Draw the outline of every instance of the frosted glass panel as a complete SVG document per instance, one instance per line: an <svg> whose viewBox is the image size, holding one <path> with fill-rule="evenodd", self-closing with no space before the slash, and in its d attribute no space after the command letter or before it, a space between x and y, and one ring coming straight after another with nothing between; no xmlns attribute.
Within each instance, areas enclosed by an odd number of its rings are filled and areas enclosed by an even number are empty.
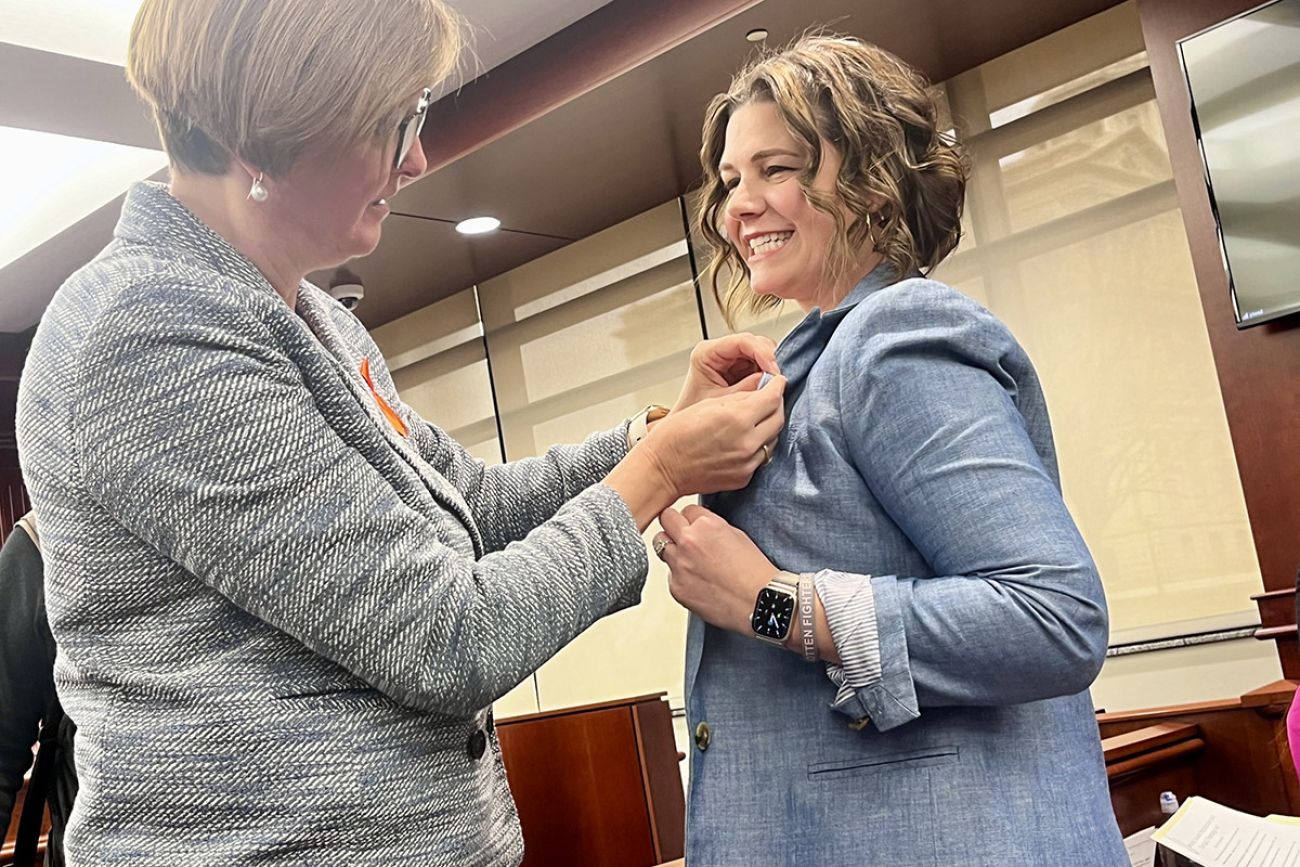
<svg viewBox="0 0 1300 867"><path fill-rule="evenodd" d="M980 243L969 237L936 275L967 292L1004 320L1027 348L1042 378L1051 410L1066 500L1099 565L1111 608L1112 641L1134 640L1253 622L1251 597L1262 585L1163 135L1142 52L1113 53L1141 38L1130 2L958 77L947 86L952 112L973 131L974 172L967 199L967 221ZM1072 70L1068 78L1044 62L1049 44ZM1104 29L1114 37L1110 43L1089 38ZM1004 116L1009 103L1017 116Z"/></svg>
<svg viewBox="0 0 1300 867"><path fill-rule="evenodd" d="M1106 583L1114 630L1131 630L1244 610L1261 586L1257 565L1180 215L1175 210L1024 261L1016 284L989 283L990 302L1021 337L1039 369L1048 395L1068 505L1091 547Z"/></svg>
<svg viewBox="0 0 1300 867"><path fill-rule="evenodd" d="M579 441L594 431L611 427L649 403L671 404L679 392L691 349L703 336L679 204L677 200L540 259L479 287L507 454L511 460L540 453L553 444ZM648 693L667 692L674 707L681 707L687 613L668 596L666 567L653 557L641 604L600 621L540 669L536 676L541 708L550 709ZM659 528L654 524L646 534L647 542Z"/></svg>

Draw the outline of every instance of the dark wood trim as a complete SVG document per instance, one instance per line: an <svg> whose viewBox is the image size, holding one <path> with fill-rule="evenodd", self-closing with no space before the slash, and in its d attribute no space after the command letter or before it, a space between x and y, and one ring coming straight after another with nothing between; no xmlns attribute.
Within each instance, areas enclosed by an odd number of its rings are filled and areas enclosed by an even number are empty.
<svg viewBox="0 0 1300 867"><path fill-rule="evenodd" d="M661 862L664 857L658 835L658 812L653 805L653 789L648 775L643 775L642 784L646 805L647 817L650 827L650 833L655 863ZM640 717L635 711L632 715L632 721L634 733L639 749L643 748L646 736L642 726Z"/></svg>
<svg viewBox="0 0 1300 867"><path fill-rule="evenodd" d="M1138 0L1137 6L1182 213L1259 563L1266 593L1294 589L1300 557L1300 451L1294 447L1300 435L1300 359L1300 317L1293 316L1239 332L1236 325L1189 106L1190 98L1175 46L1178 40L1259 5L1259 0ZM1265 637L1279 637L1278 651L1286 677L1300 677L1300 654L1287 634L1268 632ZM1267 629L1295 624L1293 605L1290 613L1277 609L1261 616Z"/></svg>
<svg viewBox="0 0 1300 867"><path fill-rule="evenodd" d="M1192 794L1205 794L1197 777L1196 764L1207 748L1198 725L1190 723L1162 723L1106 738L1102 741L1106 760L1110 798L1121 832L1126 835L1163 822L1159 804L1161 791L1171 791L1184 798Z"/></svg>
<svg viewBox="0 0 1300 867"><path fill-rule="evenodd" d="M1296 680L1282 679L1257 688L1241 696L1242 705L1248 707L1289 707L1298 685Z"/></svg>
<svg viewBox="0 0 1300 867"><path fill-rule="evenodd" d="M1294 676L1300 673L1300 636L1291 638L1283 637L1276 640L1276 649L1278 653L1283 675Z"/></svg>
<svg viewBox="0 0 1300 867"><path fill-rule="evenodd" d="M1199 739L1200 731L1197 725L1190 723L1169 722L1160 723L1134 731L1113 736L1103 741L1103 752L1108 767L1139 755L1161 749L1175 743Z"/></svg>
<svg viewBox="0 0 1300 867"><path fill-rule="evenodd" d="M1197 793L1233 808L1260 815L1271 813L1300 814L1300 789L1286 737L1285 717L1295 692L1296 683L1284 680L1265 685L1235 699L1098 715L1099 730L1106 748L1112 798L1123 831L1131 832L1161 821L1157 803L1161 791L1172 790L1181 798Z"/></svg>
<svg viewBox="0 0 1300 867"><path fill-rule="evenodd" d="M499 718L496 724L501 725L528 722L586 713L613 708L619 708L651 702L657 702L666 698L668 692L662 691L657 693L622 699L613 700L507 717Z"/></svg>
<svg viewBox="0 0 1300 867"><path fill-rule="evenodd" d="M0 865L7 865L11 863L15 856L16 844L16 840L7 840L0 849ZM39 836L37 847L37 863L40 864L44 863L44 855L48 847L48 838L49 834L48 831ZM19 815L16 809L14 816Z"/></svg>
<svg viewBox="0 0 1300 867"><path fill-rule="evenodd" d="M25 804L28 784L26 780L16 794L8 829L0 829L4 832L3 843L0 847L0 865L9 865L15 856L16 842L20 818ZM42 833L38 840L37 849L37 864L43 863L43 857L48 845L50 819L47 803L42 816Z"/></svg>
<svg viewBox="0 0 1300 867"><path fill-rule="evenodd" d="M1261 628L1255 631L1254 638L1258 640L1275 640L1280 638L1293 637L1297 636L1298 632L1296 623L1291 625L1274 627Z"/></svg>
<svg viewBox="0 0 1300 867"><path fill-rule="evenodd" d="M671 709L666 701L657 700L634 705L633 719L640 753L647 759L644 766L644 785L656 861L680 857L684 854L685 825L685 800L678 763L663 760L668 756L678 756L673 730Z"/></svg>
<svg viewBox="0 0 1300 867"><path fill-rule="evenodd" d="M1113 780L1152 769L1159 765L1175 761L1186 756L1199 752L1205 748L1205 741L1199 738L1192 738L1133 758L1107 765L1108 778Z"/></svg>
<svg viewBox="0 0 1300 867"><path fill-rule="evenodd" d="M1296 591L1293 587L1256 594L1250 598L1257 604L1262 629L1267 635L1256 634L1256 638L1279 638L1286 640L1295 635L1294 629L1296 622Z"/></svg>
<svg viewBox="0 0 1300 867"><path fill-rule="evenodd" d="M13 467L0 467L0 545L6 540L17 522L31 507L20 469Z"/></svg>
<svg viewBox="0 0 1300 867"><path fill-rule="evenodd" d="M431 171L435 171L465 155L504 136L747 9L758 4L761 0L659 0L651 4L640 0L615 0L433 104L422 138Z"/></svg>
<svg viewBox="0 0 1300 867"><path fill-rule="evenodd" d="M1108 727L1117 727L1130 726L1135 723L1142 724L1163 720L1178 719L1198 714L1214 713L1237 710L1242 707L1242 700L1238 698L1231 699L1183 704L1129 711L1106 712L1097 715L1097 720L1102 729L1104 738Z"/></svg>

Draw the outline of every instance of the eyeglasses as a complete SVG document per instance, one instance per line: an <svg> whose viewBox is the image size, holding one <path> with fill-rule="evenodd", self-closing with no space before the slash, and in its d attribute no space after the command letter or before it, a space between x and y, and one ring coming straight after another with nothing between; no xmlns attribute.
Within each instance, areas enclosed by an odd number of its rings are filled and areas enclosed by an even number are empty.
<svg viewBox="0 0 1300 867"><path fill-rule="evenodd" d="M425 88L422 93L418 102L416 110L399 124L398 131L398 142L393 163L394 171L399 168L419 139L421 131L427 116L427 111L431 102L432 92L430 88Z"/></svg>

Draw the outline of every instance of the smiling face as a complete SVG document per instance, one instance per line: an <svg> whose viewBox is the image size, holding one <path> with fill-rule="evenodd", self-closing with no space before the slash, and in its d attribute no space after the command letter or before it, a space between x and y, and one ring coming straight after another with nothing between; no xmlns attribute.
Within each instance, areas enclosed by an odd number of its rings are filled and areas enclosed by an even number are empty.
<svg viewBox="0 0 1300 867"><path fill-rule="evenodd" d="M849 273L836 278L828 274L826 267L838 230L834 217L811 204L798 179L811 160L806 148L791 134L774 103L759 100L739 107L728 121L718 175L728 194L722 210L725 235L749 270L749 282L753 292L798 303L804 310L832 308L879 259L872 249L861 250ZM822 140L822 160L810 186L815 191L833 199L843 157L833 145ZM846 226L853 216L840 207Z"/></svg>
<svg viewBox="0 0 1300 867"><path fill-rule="evenodd" d="M738 318L770 310L786 299L827 310L841 302L861 278L885 261L896 274L930 273L958 244L967 165L963 151L940 126L937 106L925 79L896 57L875 46L848 36L805 36L787 48L757 56L734 76L728 89L714 97L706 110L700 155L705 181L696 209L695 228L713 252L705 277L730 326L742 325Z"/></svg>

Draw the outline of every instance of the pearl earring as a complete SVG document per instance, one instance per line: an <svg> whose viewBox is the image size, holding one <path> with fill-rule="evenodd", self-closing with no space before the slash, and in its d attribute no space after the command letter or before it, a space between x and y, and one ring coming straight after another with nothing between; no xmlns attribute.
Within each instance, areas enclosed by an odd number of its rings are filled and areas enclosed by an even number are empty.
<svg viewBox="0 0 1300 867"><path fill-rule="evenodd" d="M256 202L261 203L265 202L269 197L269 192L263 182L263 174L259 172L259 174L254 180L249 191L248 198Z"/></svg>

